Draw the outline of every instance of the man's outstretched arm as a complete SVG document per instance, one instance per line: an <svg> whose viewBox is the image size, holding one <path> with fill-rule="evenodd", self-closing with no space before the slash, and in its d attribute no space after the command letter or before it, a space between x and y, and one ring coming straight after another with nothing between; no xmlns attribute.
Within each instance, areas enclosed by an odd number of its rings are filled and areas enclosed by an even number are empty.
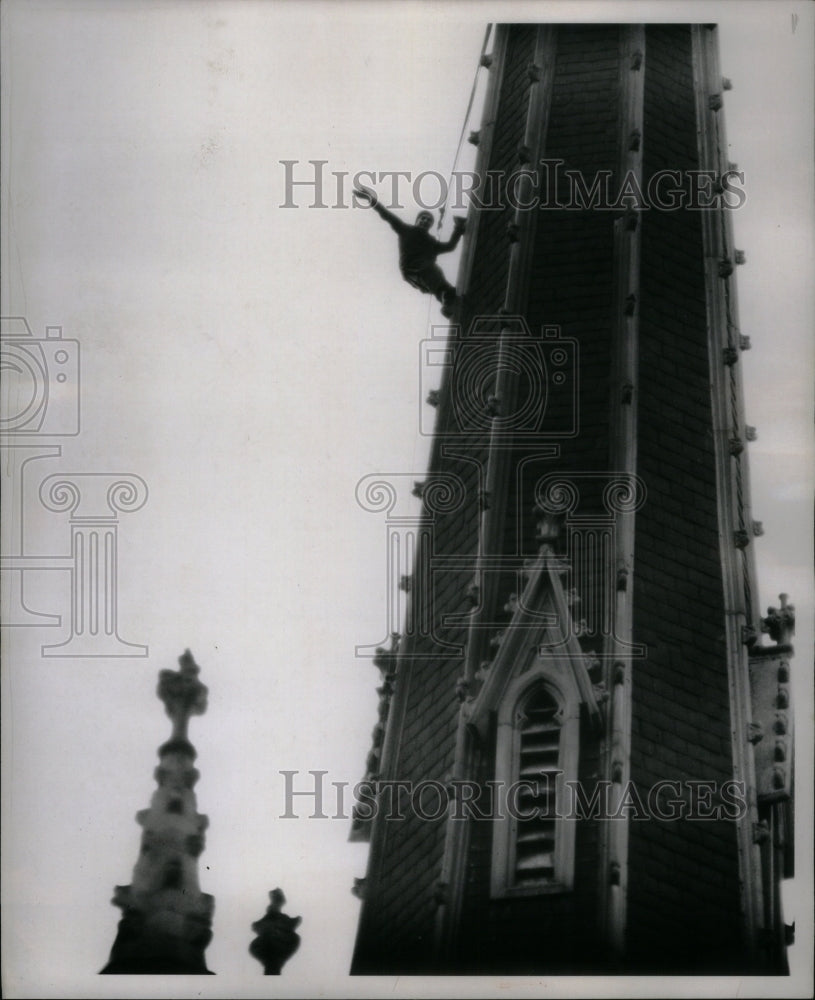
<svg viewBox="0 0 815 1000"><path fill-rule="evenodd" d="M354 194L359 198L363 200L367 200L377 213L399 234L405 231L410 227L379 203L377 195L370 189L361 187L354 189Z"/></svg>
<svg viewBox="0 0 815 1000"><path fill-rule="evenodd" d="M450 239L444 242L439 242L437 252L444 253L454 250L461 238L466 228L466 222L464 218L458 217L454 217L454 229Z"/></svg>

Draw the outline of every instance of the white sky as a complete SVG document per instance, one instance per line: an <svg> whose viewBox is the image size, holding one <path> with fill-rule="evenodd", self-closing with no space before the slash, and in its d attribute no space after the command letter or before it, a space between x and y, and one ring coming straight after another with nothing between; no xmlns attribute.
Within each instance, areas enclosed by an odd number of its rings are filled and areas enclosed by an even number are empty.
<svg viewBox="0 0 815 1000"><path fill-rule="evenodd" d="M327 770L326 782L360 780L376 715L377 670L353 649L385 638L385 522L355 504L354 485L367 473L424 473L426 442L417 435L419 343L428 331L428 301L399 279L394 235L375 216L358 211L283 209L283 159L328 159L327 170L450 170L486 23L491 20L719 20L723 71L735 84L724 100L731 156L745 172L748 201L734 219L736 242L749 261L738 273L741 326L754 346L741 360L747 382L747 416L760 435L750 448L754 514L766 531L756 543L762 609L787 590L800 610L794 667L801 733L811 702L812 599L810 513L812 490L812 7L799 3L528 4L189 2L3 2L2 7L2 315L25 316L37 337L51 324L82 343L82 434L63 441L63 456L38 463L45 472L129 472L142 476L151 491L144 509L119 518L120 636L150 646L147 659L42 659L40 646L65 637L60 629L3 630L3 984L5 996L110 997L113 979L94 975L107 959L120 912L108 903L114 884L129 884L140 841L134 813L150 803L156 749L171 729L155 693L156 676L190 646L210 690L210 710L190 726L199 757L198 808L211 818L200 869L202 889L216 896L214 935L206 960L218 976L203 980L122 979L120 996L419 995L422 988L469 996L497 994L493 981L419 983L347 979L359 907L349 888L365 872L366 846L347 844L348 820L284 820L282 769ZM246 950L271 889L280 884L288 897L287 913L303 915L301 947L279 980L266 978ZM811 964L811 834L808 808L799 808L798 876L787 919L797 920L796 973ZM31 506L26 512L31 552L67 554L68 518ZM67 615L67 573L31 574L29 600L38 610ZM795 763L802 796L812 785L809 728ZM794 995L792 983L747 983L741 995ZM643 995L676 988L676 981L644 985ZM737 980L723 980L717 990L735 996ZM558 993L585 987L558 981Z"/></svg>

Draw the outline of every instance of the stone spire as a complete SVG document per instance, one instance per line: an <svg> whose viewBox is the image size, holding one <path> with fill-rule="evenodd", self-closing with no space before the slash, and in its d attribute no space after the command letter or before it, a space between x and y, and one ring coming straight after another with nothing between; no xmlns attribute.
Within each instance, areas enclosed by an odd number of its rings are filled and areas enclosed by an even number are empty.
<svg viewBox="0 0 815 1000"><path fill-rule="evenodd" d="M187 737L189 717L206 711L208 689L198 680L199 669L188 649L179 659L179 671L161 670L157 691L173 724L171 739L158 749L159 763L154 775L158 785L149 807L135 815L143 830L140 854L133 871L131 886L116 886L112 902L123 911L108 964L101 971L105 974L211 974L206 967L204 951L211 939L211 922L214 905L213 897L200 891L196 862L204 847L204 833L209 819L197 813L193 788L200 774L193 765L197 753Z"/></svg>

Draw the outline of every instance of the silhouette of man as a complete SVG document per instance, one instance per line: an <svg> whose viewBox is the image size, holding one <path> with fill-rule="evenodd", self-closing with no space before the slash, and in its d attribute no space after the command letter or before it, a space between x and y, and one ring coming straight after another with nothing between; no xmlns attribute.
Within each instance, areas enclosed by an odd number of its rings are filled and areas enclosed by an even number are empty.
<svg viewBox="0 0 815 1000"><path fill-rule="evenodd" d="M402 276L409 284L423 292L434 295L442 304L442 314L448 318L452 317L456 301L456 289L448 282L436 261L437 255L454 250L465 230L466 224L464 218L454 217L454 230L450 239L444 242L438 240L430 234L434 219L432 213L426 210L419 211L414 226L404 222L380 204L375 192L367 188L357 188L354 193L359 198L368 202L399 236L399 265Z"/></svg>

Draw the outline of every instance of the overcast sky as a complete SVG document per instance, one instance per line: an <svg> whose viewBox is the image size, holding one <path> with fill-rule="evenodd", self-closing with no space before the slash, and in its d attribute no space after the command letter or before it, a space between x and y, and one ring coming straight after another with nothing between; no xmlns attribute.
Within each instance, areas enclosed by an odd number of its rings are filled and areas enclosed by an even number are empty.
<svg viewBox="0 0 815 1000"><path fill-rule="evenodd" d="M238 2L3 2L2 7L2 314L25 317L36 337L53 324L81 345L81 433L36 463L36 473L131 473L147 483L148 502L119 519L119 634L149 650L143 658L45 659L40 647L66 638L62 628L3 629L3 977L6 996L109 996L113 982L94 975L106 962L120 912L109 904L114 884L129 884L141 833L133 815L150 803L156 750L171 730L155 692L156 676L190 646L210 690L210 710L190 724L199 766L198 809L211 818L200 869L202 889L216 896L214 938L206 953L214 979L149 983L150 996L374 995L384 989L417 996L416 984L347 980L359 906L349 889L365 873L366 845L348 844L349 821L305 818L284 821L283 771L327 770L326 784L360 780L376 716L378 672L354 647L382 642L387 632L385 520L356 505L355 484L369 473L424 473L427 439L420 436L419 344L440 314L398 277L395 237L371 212L286 208L282 160L328 160L327 171L450 170L488 20L719 20L723 71L734 82L724 101L731 157L745 173L746 205L734 215L736 243L748 256L737 277L742 328L754 345L743 357L748 419L760 435L750 447L754 514L766 531L756 542L762 609L787 590L799 609L795 681L801 731L811 699L812 295L812 7L802 4L374 4ZM279 981L266 979L246 950L271 889L279 885L288 896L287 913L303 915L302 946ZM68 515L45 511L33 493L25 498L26 553L53 557L69 553ZM27 573L27 602L38 611L68 616L68 573ZM811 962L811 901L805 893L790 904L798 926L797 964ZM798 888L811 885L810 809L800 808ZM808 728L796 764L801 793L812 787ZM492 995L494 983L441 984L454 995ZM148 996L145 980L133 977L117 995ZM19 472L7 456L3 486Z"/></svg>

